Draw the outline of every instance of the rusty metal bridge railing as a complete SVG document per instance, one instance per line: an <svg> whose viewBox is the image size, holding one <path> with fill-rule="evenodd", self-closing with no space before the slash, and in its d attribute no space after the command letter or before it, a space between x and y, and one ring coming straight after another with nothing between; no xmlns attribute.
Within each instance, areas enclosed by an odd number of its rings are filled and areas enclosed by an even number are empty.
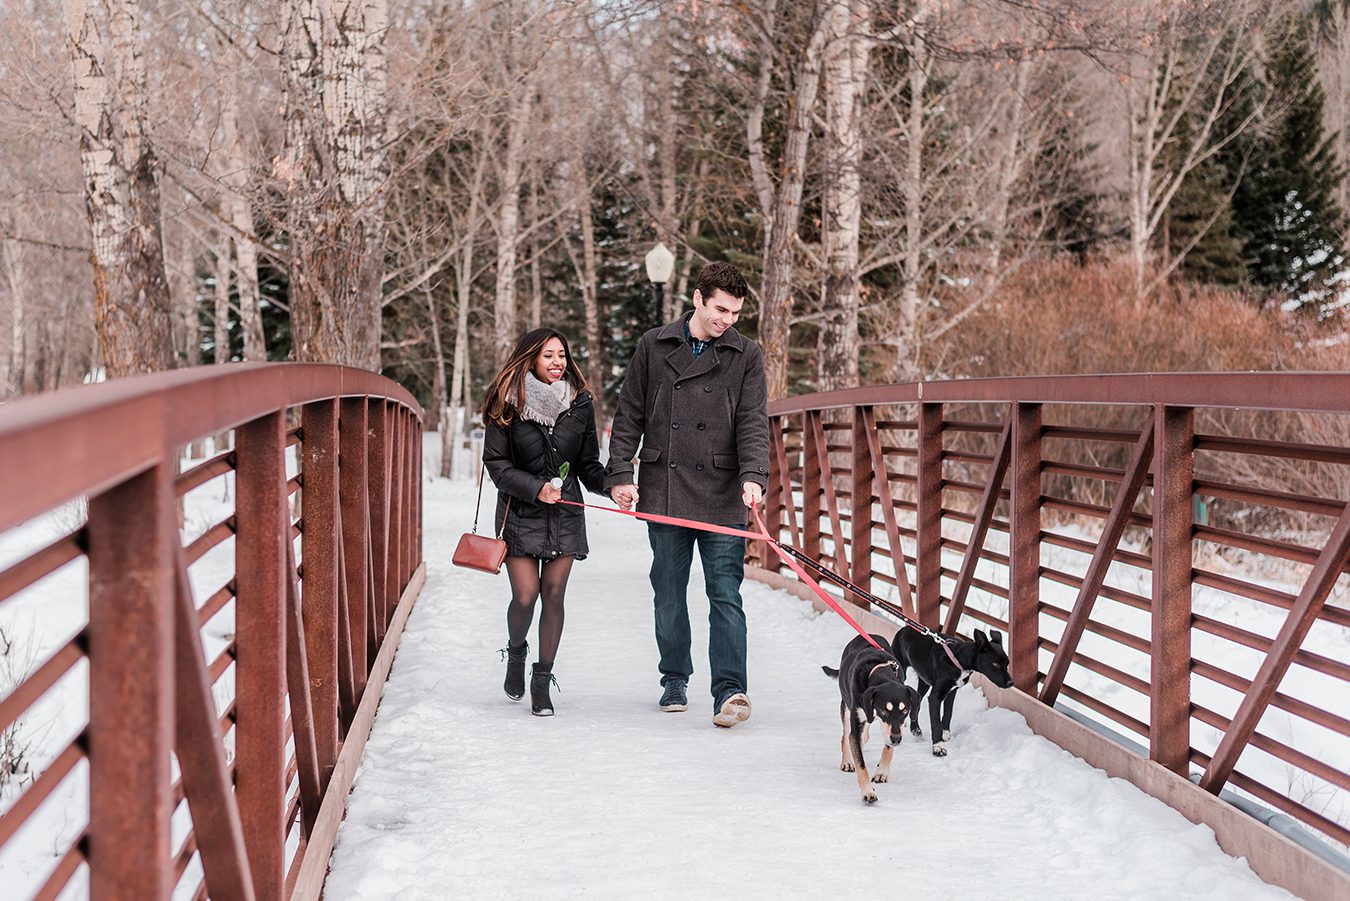
<svg viewBox="0 0 1350 901"><path fill-rule="evenodd" d="M56 897L80 873L92 897L164 899L176 892L217 899L318 898L347 796L406 617L425 577L421 553L421 408L402 387L372 373L324 365L247 364L146 376L13 403L0 410L0 534L73 502L87 501L87 517L67 533L0 570L0 608L22 603L44 579L87 567L88 616L0 697L0 734L12 730L28 710L61 692L89 710L64 743L42 755L35 780L8 791L0 818L0 850L5 848L80 782L73 796L87 804L87 819L65 842L55 833L56 863L34 886L38 898ZM186 523L192 539L184 546L176 509L184 496L205 491L234 496L209 523ZM184 447L223 432L230 448L179 473Z"/></svg>
<svg viewBox="0 0 1350 901"><path fill-rule="evenodd" d="M1054 736L1069 748L1210 824L1226 815L1166 777L1176 773L1212 796L1231 786L1338 845L1350 843L1347 760L1349 663L1326 650L1350 625L1346 575L1350 544L1350 373L1242 373L1054 377L919 383L794 397L771 404L771 477L766 503L769 527L860 585L885 588L925 624L950 631L992 627L1006 632L1016 690L1002 701L1026 713L1034 729L1056 700L1125 735L1143 753L1124 757L1101 746L1101 735ZM1227 850L1247 856L1264 877L1312 898L1350 887L1345 874L1266 829L1215 827ZM750 553L757 577L786 587L777 559L761 548ZM1287 577L1292 589L1261 575L1273 569Z"/></svg>
<svg viewBox="0 0 1350 901"><path fill-rule="evenodd" d="M1350 374L1217 374L1045 378L900 385L791 399L773 404L770 528L862 584L891 587L900 603L931 625L1006 629L1017 689L989 695L1024 714L1034 729L1213 827L1225 849L1247 857L1261 876L1307 897L1344 895L1346 873L1213 797L1230 785L1342 846L1350 834L1326 792L1350 789L1345 759L1321 753L1350 734L1343 703L1350 667L1324 647L1350 624L1344 589L1350 550ZM74 571L88 586L88 615L0 699L0 734L75 681L89 713L0 810L0 851L82 777L88 810L34 890L52 898L83 872L94 897L317 898L336 831L402 626L421 584L420 408L398 385L368 373L326 366L248 365L150 376L17 403L0 410L0 534L84 497L88 516L44 547L0 568L0 611L31 598L45 581ZM206 522L177 523L177 501L225 485L234 497ZM1143 751L1137 755L1054 711L1056 700L1131 734ZM177 473L183 446L229 430L231 449ZM784 582L761 550L757 576Z"/></svg>

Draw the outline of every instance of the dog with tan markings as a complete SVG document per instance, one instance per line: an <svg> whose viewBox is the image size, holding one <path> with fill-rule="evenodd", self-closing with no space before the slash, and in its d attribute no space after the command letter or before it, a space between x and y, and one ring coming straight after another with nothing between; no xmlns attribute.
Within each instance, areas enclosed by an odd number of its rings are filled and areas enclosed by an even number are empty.
<svg viewBox="0 0 1350 901"><path fill-rule="evenodd" d="M894 748L899 745L904 735L906 718L919 705L916 691L903 682L900 664L892 652L886 639L877 635L870 636L880 648L874 647L859 634L843 649L839 669L822 666L824 673L837 679L841 697L840 710L842 730L840 771L855 772L864 804L876 804L877 796L871 784L887 782ZM880 719L885 729L886 742L876 773L869 776L863 752L872 720Z"/></svg>

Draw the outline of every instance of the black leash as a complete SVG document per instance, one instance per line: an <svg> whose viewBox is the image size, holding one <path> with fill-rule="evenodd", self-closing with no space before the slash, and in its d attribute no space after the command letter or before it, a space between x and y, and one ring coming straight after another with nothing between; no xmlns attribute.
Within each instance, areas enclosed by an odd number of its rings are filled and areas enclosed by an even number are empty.
<svg viewBox="0 0 1350 901"><path fill-rule="evenodd" d="M844 577L834 572L790 544L780 543L781 548L819 576L834 583L901 620L904 625L925 635L943 647L948 656L961 672L965 669L956 658L951 649L947 638L906 615L900 607L863 589Z"/></svg>

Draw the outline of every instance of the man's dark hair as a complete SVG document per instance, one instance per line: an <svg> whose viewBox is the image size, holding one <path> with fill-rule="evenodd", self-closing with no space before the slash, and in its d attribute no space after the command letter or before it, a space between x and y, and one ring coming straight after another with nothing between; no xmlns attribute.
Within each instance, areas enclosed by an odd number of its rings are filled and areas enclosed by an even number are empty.
<svg viewBox="0 0 1350 901"><path fill-rule="evenodd" d="M749 294L749 287L742 273L731 263L723 261L714 261L703 266L698 274L695 287L705 302L717 290L723 291L734 298L744 300Z"/></svg>

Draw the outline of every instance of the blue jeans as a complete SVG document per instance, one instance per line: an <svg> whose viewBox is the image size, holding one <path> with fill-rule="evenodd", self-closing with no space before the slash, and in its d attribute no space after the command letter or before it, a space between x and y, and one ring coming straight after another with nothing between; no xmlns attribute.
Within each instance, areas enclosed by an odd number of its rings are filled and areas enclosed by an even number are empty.
<svg viewBox="0 0 1350 901"><path fill-rule="evenodd" d="M688 681L693 670L687 592L694 545L697 543L704 570L706 591L709 602L709 663L714 703L732 693L747 690L746 659L746 623L740 591L744 573L745 542L743 538L712 533L671 525L648 523L649 539L653 554L650 578L654 593L655 634L660 655L661 685L673 678Z"/></svg>

